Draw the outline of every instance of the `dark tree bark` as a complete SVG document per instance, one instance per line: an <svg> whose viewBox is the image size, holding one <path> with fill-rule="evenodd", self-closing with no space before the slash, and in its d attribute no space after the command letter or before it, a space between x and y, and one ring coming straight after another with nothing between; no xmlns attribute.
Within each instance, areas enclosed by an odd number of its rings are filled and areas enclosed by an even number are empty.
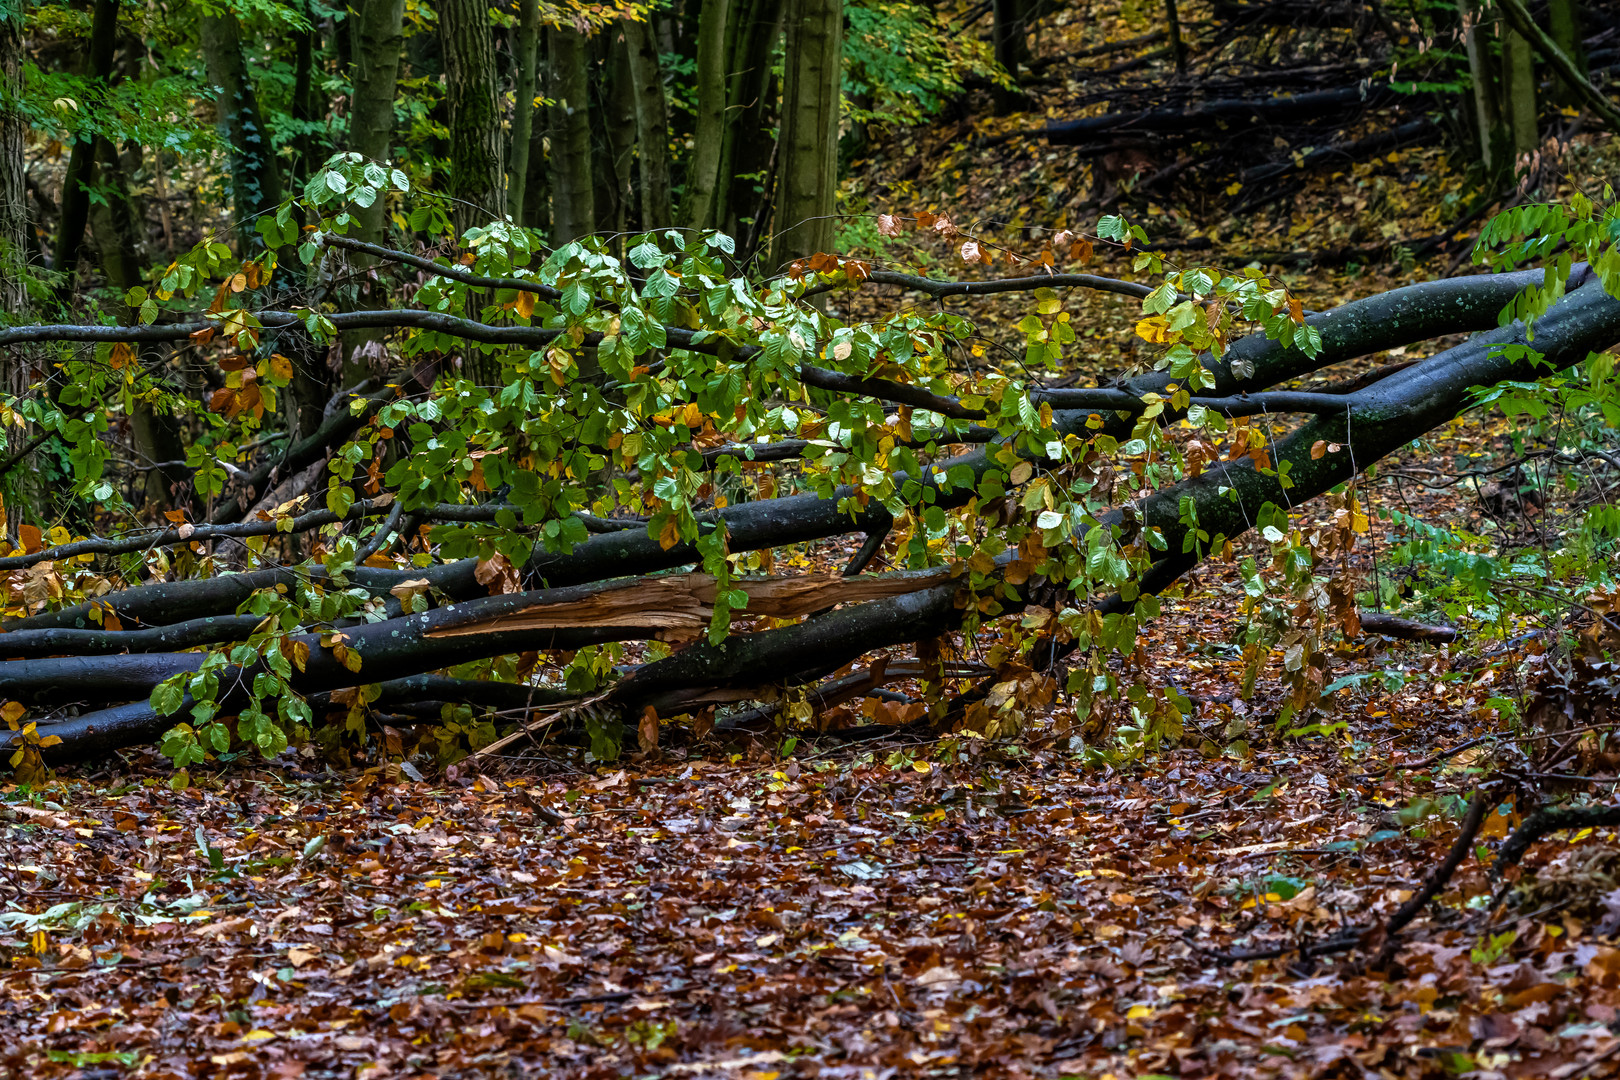
<svg viewBox="0 0 1620 1080"><path fill-rule="evenodd" d="M554 28L547 31L554 105L550 111L551 145L550 171L552 244L559 245L588 235L596 229L596 183L593 175L586 38L570 28Z"/></svg>
<svg viewBox="0 0 1620 1080"><path fill-rule="evenodd" d="M634 97L639 183L640 227L647 230L667 227L674 224L671 211L668 155L669 125L664 85L655 36L646 22L628 20L622 23Z"/></svg>
<svg viewBox="0 0 1620 1080"><path fill-rule="evenodd" d="M603 137L601 143L606 168L597 172L606 181L598 184L598 190L609 197L597 201L598 230L620 237L630 230L635 214L635 184L636 98L625 37L621 32L610 32L599 37L606 55L601 70L605 70L607 86L602 89L598 111L602 119Z"/></svg>
<svg viewBox="0 0 1620 1080"><path fill-rule="evenodd" d="M788 0L779 193L776 203L775 230L770 269L778 270L795 259L832 248L836 234L837 142L841 93L843 13L842 0Z"/></svg>
<svg viewBox="0 0 1620 1080"><path fill-rule="evenodd" d="M361 0L353 9L351 28L353 65L349 125L349 147L365 157L379 162L392 160L395 117L394 108L403 43L404 0ZM343 365L338 376L342 387L355 386L370 375L372 349L365 347L380 338L376 333L358 332L345 335L343 342ZM387 221L387 200L380 197L369 207L355 208L354 238L376 244L384 238ZM372 280L361 281L362 302L382 303ZM370 264L369 256L355 255L355 263L362 268Z"/></svg>
<svg viewBox="0 0 1620 1080"><path fill-rule="evenodd" d="M27 289L29 224L24 148L27 121L16 105L22 101L22 4L0 7L0 310L24 320L30 307ZM0 478L5 486L6 538L16 547L19 528L37 493L29 470L13 468ZM11 351L0 352L0 391L15 395L25 393L28 379L27 365ZM8 458L24 438L21 432L6 435Z"/></svg>
<svg viewBox="0 0 1620 1080"><path fill-rule="evenodd" d="M457 200L452 216L458 232L502 217L506 205L502 189L505 175L494 47L486 0L443 0L437 6L445 72L450 134L448 193Z"/></svg>
<svg viewBox="0 0 1620 1080"><path fill-rule="evenodd" d="M242 52L238 20L226 10L201 16L200 31L209 82L220 90L215 102L222 135L229 149L234 210L237 220L243 223L247 247L259 243L251 218L278 205L282 197L282 181L256 92L248 76Z"/></svg>
<svg viewBox="0 0 1620 1080"><path fill-rule="evenodd" d="M746 260L752 253L743 242L745 231L758 235L754 220L769 209L759 189L767 174L777 147L770 134L778 95L772 69L773 54L781 36L783 0L742 0L736 12L728 93L723 172L729 186L722 227L739 241L738 258Z"/></svg>
<svg viewBox="0 0 1620 1080"><path fill-rule="evenodd" d="M56 271L62 275L57 294L65 300L72 294L91 206L90 190L95 182L96 160L96 136L87 132L73 141L63 181L58 229L53 248ZM117 31L118 0L96 0L92 16L92 24L84 74L89 79L94 93L107 88L110 82ZM94 103L86 102L83 107L88 114L94 107Z"/></svg>
<svg viewBox="0 0 1620 1080"><path fill-rule="evenodd" d="M317 140L311 127L322 113L316 99L314 80L315 55L318 50L318 25L309 0L302 0L300 12L307 25L294 33L294 81L290 111L291 117L303 128L295 135L293 163L290 172L293 188L312 173L321 162L317 159Z"/></svg>

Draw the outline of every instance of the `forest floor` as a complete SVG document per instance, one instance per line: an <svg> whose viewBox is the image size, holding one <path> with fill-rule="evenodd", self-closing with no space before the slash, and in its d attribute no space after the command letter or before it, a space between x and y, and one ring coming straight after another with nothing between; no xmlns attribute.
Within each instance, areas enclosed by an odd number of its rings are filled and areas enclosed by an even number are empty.
<svg viewBox="0 0 1620 1080"><path fill-rule="evenodd" d="M139 751L38 788L0 786L0 1077L826 1076L1453 1076L1602 1076L1620 1052L1620 948L1614 940L1620 849L1609 832L1544 841L1524 863L1521 889L1493 909L1486 866L1470 857L1382 966L1380 926L1421 884L1455 841L1458 816L1499 727L1486 697L1519 694L1520 653L1364 639L1335 653L1332 674L1400 672L1339 690L1330 708L1342 731L1292 740L1272 730L1281 687L1268 676L1247 704L1234 694L1242 662L1227 645L1243 591L1231 570L1211 566L1148 632L1147 663L1199 702L1186 745L1138 761L1088 768L1037 729L1017 745L970 739L802 742L786 757L764 744L679 743L621 765L591 767L566 747L490 763L487 772L413 779L399 764L335 771L311 761L224 765L174 792L164 760ZM1479 507L1456 489L1408 492L1423 515L1483 529ZM1453 429L1424 454L1447 468L1494 449L1486 427ZM1488 817L1479 842L1500 841L1519 820L1511 804ZM1341 952L1303 955L1349 928L1370 931Z"/></svg>
<svg viewBox="0 0 1620 1080"><path fill-rule="evenodd" d="M1247 702L1231 637L1243 594L1233 567L1208 566L1145 635L1146 666L1198 703L1184 744L1138 760L1086 767L1038 723L1016 744L957 738L779 746L677 742L632 762L596 767L562 747L448 777L391 764L335 770L309 758L198 769L178 792L163 758L135 751L35 787L0 784L0 1077L785 1077L998 1076L1133 1080L1154 1075L1588 1077L1620 1066L1620 848L1611 832L1554 837L1534 848L1504 905L1493 908L1486 864L1469 857L1383 965L1380 929L1453 846L1462 805L1504 728L1487 698L1526 698L1524 654L1466 634L1454 647L1361 639L1334 652L1332 677L1367 676L1330 698L1331 733L1289 740L1273 724L1283 694L1271 669ZM1081 108L1087 85L1057 67L1043 88L1044 112L921 128L884 142L852 183L865 193L857 212L950 212L1000 223L1010 246L1038 251L1040 229L1083 228L1095 184L1069 153L1031 140L983 141ZM1220 207L1242 191L1218 188L1140 207L1152 233L1206 241L1236 265L1275 251L1431 235L1454 216L1459 173L1435 141L1307 180L1302 191L1239 220ZM1456 472L1501 459L1506 431L1491 419L1446 429L1363 489L1376 524L1356 558L1368 588L1390 569L1376 558L1396 538L1381 509L1500 534L1504 551L1534 539L1537 521L1486 522L1475 488L1424 489L1402 467ZM1141 362L1131 303L1074 294L1075 368L1089 379ZM1430 265L1345 263L1288 278L1312 307L1449 271L1447 255ZM948 250L903 250L864 232L865 256L961 272ZM1501 840L1519 821L1512 803L1487 818L1479 842ZM993 336L1018 315L989 303L971 312ZM1369 932L1341 952L1301 954L1355 927ZM1081 42L1076 25L1041 44L1057 52ZM1133 26L1087 27L1124 38Z"/></svg>
<svg viewBox="0 0 1620 1080"><path fill-rule="evenodd" d="M318 775L237 765L174 793L163 761L148 756L32 792L4 789L0 812L6 868L0 883L0 1075L21 1077L792 1076L1498 1075L1591 1076L1619 1050L1620 951L1608 937L1620 847L1547 841L1528 862L1545 868L1530 891L1493 913L1484 869L1470 858L1383 970L1365 970L1379 937L1344 953L1302 960L1297 947L1388 918L1454 842L1456 797L1469 791L1469 751L1436 764L1430 754L1474 737L1467 681L1370 694L1343 710L1350 727L1341 739L1253 739L1246 754L1172 750L1143 765L1085 770L1057 751L959 741L802 749L795 755L671 751L661 763L585 771L550 756L518 777L412 782L393 766ZM1400 645L1374 663L1448 666L1435 649ZM1219 954L1272 947L1279 958L1236 962ZM1481 839L1505 836L1512 812L1489 817ZM1206 623L1208 612L1183 612L1173 623Z"/></svg>

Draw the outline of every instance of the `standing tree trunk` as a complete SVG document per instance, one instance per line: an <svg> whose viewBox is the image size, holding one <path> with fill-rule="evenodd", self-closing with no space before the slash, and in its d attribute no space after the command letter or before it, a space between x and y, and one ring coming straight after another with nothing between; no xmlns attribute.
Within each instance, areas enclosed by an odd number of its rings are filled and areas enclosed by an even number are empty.
<svg viewBox="0 0 1620 1080"><path fill-rule="evenodd" d="M0 321L27 321L28 302L26 261L28 220L23 147L26 121L16 105L22 100L21 4L0 7ZM31 470L14 468L0 479L5 491L5 536L15 549L27 499L18 496ZM0 350L0 393L19 396L27 387L27 367L7 350ZM18 442L26 440L26 433L13 430L5 434L5 448L13 453Z"/></svg>
<svg viewBox="0 0 1620 1080"><path fill-rule="evenodd" d="M95 176L96 140L94 135L84 133L74 140L63 180L57 236L54 245L55 270L62 276L58 286L58 295L65 303L72 294L91 202L90 192ZM98 94L109 85L117 30L118 0L96 0L92 20L86 74L90 81L92 94ZM96 102L85 102L82 107L84 114L96 108Z"/></svg>
<svg viewBox="0 0 1620 1080"><path fill-rule="evenodd" d="M250 219L277 206L282 198L281 179L255 90L248 78L241 47L239 25L235 16L223 9L217 14L203 14L199 25L208 80L220 90L216 105L222 135L230 151L234 213L250 246L260 242Z"/></svg>
<svg viewBox="0 0 1620 1080"><path fill-rule="evenodd" d="M351 50L352 60L349 147L369 159L381 162L391 161L395 117L394 107L403 42L404 0L360 0L353 13ZM343 365L340 375L341 388L357 385L368 376L373 350L364 348L369 342L382 340L379 331L353 331L343 336ZM386 197L379 197L368 207L354 209L356 238L372 243L382 243L387 223ZM376 284L362 274L363 303L373 307L382 298L370 296ZM371 263L368 256L355 254L354 263L363 267Z"/></svg>
<svg viewBox="0 0 1620 1080"><path fill-rule="evenodd" d="M834 243L837 176L837 144L841 93L843 0L789 0L780 145L779 188L775 217L776 227L769 270L779 270L794 259L832 248Z"/></svg>
<svg viewBox="0 0 1620 1080"><path fill-rule="evenodd" d="M636 140L639 158L640 227L646 231L672 225L668 157L669 130L667 106L656 38L646 22L626 20L623 25L630 74L634 90Z"/></svg>
<svg viewBox="0 0 1620 1080"><path fill-rule="evenodd" d="M557 246L588 235L596 228L596 217L586 65L586 38L571 28L555 28L547 31L554 104L551 113L551 135L552 243Z"/></svg>
<svg viewBox="0 0 1620 1080"><path fill-rule="evenodd" d="M1485 22L1478 0L1463 0L1461 11L1466 52L1469 64L1481 161L1487 173L1497 173L1505 169L1510 143L1500 102L1499 77L1490 55L1491 34Z"/></svg>
<svg viewBox="0 0 1620 1080"><path fill-rule="evenodd" d="M781 30L782 0L748 0L736 11L731 66L731 79L728 92L726 137L722 175L729 185L724 218L716 223L738 238L749 218L762 212L760 193L774 146L769 131L774 105L772 58ZM748 253L739 249L739 258L746 258Z"/></svg>
<svg viewBox="0 0 1620 1080"><path fill-rule="evenodd" d="M1549 29L1551 38L1572 62L1579 73L1583 76L1588 75L1588 69L1582 31L1582 20L1578 0L1549 0ZM1585 101L1580 91L1561 78L1559 82L1559 103L1565 106L1579 108Z"/></svg>
<svg viewBox="0 0 1620 1080"><path fill-rule="evenodd" d="M621 236L630 228L635 199L634 164L636 133L636 98L626 41L622 32L611 32L602 36L606 54L607 87L601 106L604 134L603 144L608 166L606 180L611 182L608 200L598 199L597 212L600 229Z"/></svg>
<svg viewBox="0 0 1620 1080"><path fill-rule="evenodd" d="M687 161L684 198L680 218L684 226L696 229L712 228L723 219L724 183L722 172L725 141L729 48L733 0L702 0L698 21L696 109L693 147Z"/></svg>
<svg viewBox="0 0 1620 1080"><path fill-rule="evenodd" d="M1530 44L1521 33L1504 27L1502 51L1504 72L1503 85L1506 97L1505 113L1508 119L1515 162L1522 161L1539 147L1537 88Z"/></svg>
<svg viewBox="0 0 1620 1080"><path fill-rule="evenodd" d="M537 58L540 22L538 0L520 0L520 15L515 47L517 64L508 189L508 214L515 220L525 223L525 204L536 102Z"/></svg>
<svg viewBox="0 0 1620 1080"><path fill-rule="evenodd" d="M1165 0L1167 30L1172 54L1178 74L1185 75L1187 57L1185 43L1182 36L1177 0Z"/></svg>
<svg viewBox="0 0 1620 1080"><path fill-rule="evenodd" d="M146 261L141 258L139 229L142 218L132 197L126 169L111 141L102 136L94 141L105 199L92 213L92 224L106 282L120 296L141 283ZM171 412L158 410L149 402L137 400L129 413L135 450L148 464L181 462L148 469L145 476L145 503L142 509L149 518L156 518L175 503L174 494L190 481L191 473L182 462L186 451L180 429ZM115 305L121 326L138 324L137 311L120 303ZM143 355L143 363L157 358L151 355ZM150 345L143 352L156 353Z"/></svg>
<svg viewBox="0 0 1620 1080"><path fill-rule="evenodd" d="M385 162L391 160L394 125L394 106L403 41L404 0L362 0L355 14L349 143L352 149L367 158ZM376 244L383 239L386 220L386 200L380 197L369 207L355 209L356 237Z"/></svg>
<svg viewBox="0 0 1620 1080"><path fill-rule="evenodd" d="M1027 51L1023 0L992 0L992 40L994 57L1016 86L1018 82L1019 67ZM1026 105L1026 97L1016 89L996 86L993 91L996 113L1006 115Z"/></svg>
<svg viewBox="0 0 1620 1080"><path fill-rule="evenodd" d="M503 216L505 204L502 194L504 175L494 47L486 0L442 0L438 7L447 91L450 137L448 193L457 201L451 214L458 233Z"/></svg>
<svg viewBox="0 0 1620 1080"><path fill-rule="evenodd" d="M321 111L315 99L314 76L314 60L318 37L313 9L310 0L303 0L299 10L307 25L297 32L294 42L294 85L290 112L299 129L294 140L294 160L288 174L293 179L289 186L296 188L315 171L318 164L314 128Z"/></svg>

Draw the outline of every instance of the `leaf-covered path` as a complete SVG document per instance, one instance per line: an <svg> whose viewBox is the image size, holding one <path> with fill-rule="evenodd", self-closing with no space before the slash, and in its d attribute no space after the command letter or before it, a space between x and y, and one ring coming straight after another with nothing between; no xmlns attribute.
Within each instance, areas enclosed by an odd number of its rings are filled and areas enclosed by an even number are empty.
<svg viewBox="0 0 1620 1080"><path fill-rule="evenodd" d="M1608 870L1588 867L1526 918L1467 910L1488 882L1471 859L1387 971L1364 973L1365 948L1321 958L1228 962L1216 952L1323 941L1342 927L1379 922L1416 888L1456 835L1433 769L1373 777L1357 770L1418 759L1466 734L1420 700L1383 697L1360 708L1348 747L1323 741L1238 762L1181 750L1128 773L1076 772L1069 758L1037 751L944 757L940 746L834 747L788 760L715 755L597 774L413 783L394 766L341 776L235 770L204 788L172 793L155 770L4 795L0 1074L11 1076L836 1076L1447 1075L1572 1076L1605 1068L1620 991L1620 955L1587 927ZM1540 864L1572 849L1547 841L1530 859ZM1500 839L1512 818L1495 816L1482 835Z"/></svg>

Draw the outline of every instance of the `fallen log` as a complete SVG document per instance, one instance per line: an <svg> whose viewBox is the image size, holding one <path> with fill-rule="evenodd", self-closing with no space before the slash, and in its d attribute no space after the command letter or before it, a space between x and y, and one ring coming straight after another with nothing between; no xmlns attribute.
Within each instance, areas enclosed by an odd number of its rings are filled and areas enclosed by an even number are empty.
<svg viewBox="0 0 1620 1080"><path fill-rule="evenodd" d="M1426 624L1381 612L1361 612L1358 617L1363 632L1403 640L1434 643L1453 643L1460 636L1454 627Z"/></svg>
<svg viewBox="0 0 1620 1080"><path fill-rule="evenodd" d="M1159 133L1207 132L1211 124L1244 122L1273 124L1315 119L1335 113L1377 107L1399 100L1411 100L1413 95L1401 94L1386 83L1365 87L1358 86L1265 98L1218 99L1194 103L1182 108L1163 108L1132 112L1110 112L1098 116L1051 123L1039 131L1050 145L1083 145L1099 137L1123 131L1139 131Z"/></svg>

